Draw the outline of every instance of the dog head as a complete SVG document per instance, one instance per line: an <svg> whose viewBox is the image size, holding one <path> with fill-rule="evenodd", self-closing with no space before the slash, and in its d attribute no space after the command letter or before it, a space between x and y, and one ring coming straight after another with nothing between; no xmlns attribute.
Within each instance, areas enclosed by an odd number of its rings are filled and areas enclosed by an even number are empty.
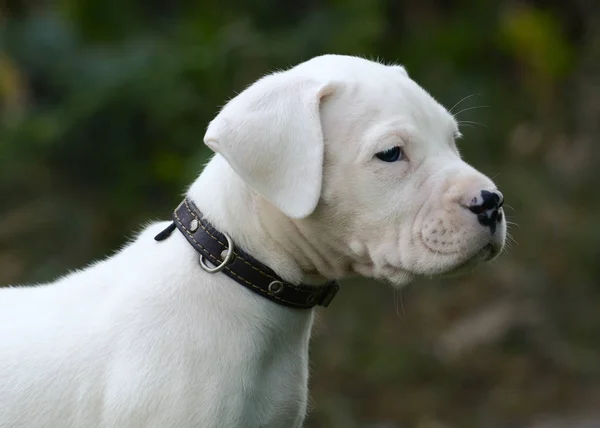
<svg viewBox="0 0 600 428"><path fill-rule="evenodd" d="M454 272L494 258L504 247L506 224L502 209L503 197L491 180L461 159L455 141L460 135L456 121L450 113L408 76L403 67L386 65L360 58L335 55L314 58L293 68L265 76L227 103L207 129L204 143L225 158L236 173L266 201L302 229L305 235L327 242L338 260L345 260L348 270L367 276L385 279L399 285L421 275L429 276Z"/></svg>

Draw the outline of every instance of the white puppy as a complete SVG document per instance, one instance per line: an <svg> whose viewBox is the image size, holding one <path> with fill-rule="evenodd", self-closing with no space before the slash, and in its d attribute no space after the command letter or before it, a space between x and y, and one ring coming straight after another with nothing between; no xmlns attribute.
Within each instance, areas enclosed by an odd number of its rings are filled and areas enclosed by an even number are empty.
<svg viewBox="0 0 600 428"><path fill-rule="evenodd" d="M459 134L455 119L398 66L388 66L355 57L326 55L259 80L227 104L209 126L204 141L216 154L186 194L215 228L231 237L235 246L274 270L288 284L315 284L356 274L386 280L399 287L418 277L448 273L495 257L503 247L506 227L501 207L502 197L491 180L461 160L454 141ZM160 243L153 238L170 223L152 224L116 255L46 285L0 289L0 428L198 428L227 427L299 428L303 422L307 405L308 349L314 310L291 308L253 292L223 272L207 274L188 238L198 226L194 219L184 231L164 232ZM212 257L212 267L220 266L221 259Z"/></svg>

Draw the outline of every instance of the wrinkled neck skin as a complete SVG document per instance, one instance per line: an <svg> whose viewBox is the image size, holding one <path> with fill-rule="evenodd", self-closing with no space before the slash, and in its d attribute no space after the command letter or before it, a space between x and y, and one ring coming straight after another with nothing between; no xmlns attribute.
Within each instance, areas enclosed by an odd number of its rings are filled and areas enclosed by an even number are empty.
<svg viewBox="0 0 600 428"><path fill-rule="evenodd" d="M312 216L306 219L290 219L260 196L243 181L220 155L216 155L208 164L200 176L191 186L187 195L198 207L210 223L214 225L219 231L228 233L236 244L257 259L274 270L284 279L295 284L319 284L328 280L339 279L351 273L352 265L346 245L327 233L327 228L317 226L321 223Z"/></svg>

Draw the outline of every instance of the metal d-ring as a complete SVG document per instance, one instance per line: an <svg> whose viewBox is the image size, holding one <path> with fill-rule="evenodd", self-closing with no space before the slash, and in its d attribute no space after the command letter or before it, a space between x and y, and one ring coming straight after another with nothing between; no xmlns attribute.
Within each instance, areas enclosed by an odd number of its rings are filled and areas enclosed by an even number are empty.
<svg viewBox="0 0 600 428"><path fill-rule="evenodd" d="M229 264L233 257L234 253L234 245L232 240L228 234L223 233L227 241L227 252L222 262L218 266L211 268L207 266L204 260L204 255L200 253L199 260L200 264L203 270L209 273L216 273L221 271Z"/></svg>

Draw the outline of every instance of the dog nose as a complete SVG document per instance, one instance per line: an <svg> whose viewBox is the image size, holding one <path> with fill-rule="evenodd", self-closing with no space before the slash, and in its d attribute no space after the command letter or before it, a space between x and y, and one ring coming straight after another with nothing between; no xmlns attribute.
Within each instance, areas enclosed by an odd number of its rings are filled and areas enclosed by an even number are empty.
<svg viewBox="0 0 600 428"><path fill-rule="evenodd" d="M495 232L497 224L501 222L503 218L501 208L504 202L504 198L501 192L497 190L481 190L480 195L473 198L468 208L472 212L477 215L479 223L490 228L492 234Z"/></svg>
<svg viewBox="0 0 600 428"><path fill-rule="evenodd" d="M487 191L489 190L482 190L479 196L474 197L471 201L469 208L473 213L478 214L484 213L485 211L492 210L497 210L503 206L504 200L502 193L497 190Z"/></svg>

